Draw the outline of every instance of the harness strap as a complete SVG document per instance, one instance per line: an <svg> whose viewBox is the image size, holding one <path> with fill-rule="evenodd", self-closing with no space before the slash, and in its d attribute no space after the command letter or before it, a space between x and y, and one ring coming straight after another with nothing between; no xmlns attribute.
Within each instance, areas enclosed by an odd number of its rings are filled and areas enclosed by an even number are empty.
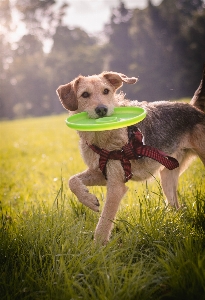
<svg viewBox="0 0 205 300"><path fill-rule="evenodd" d="M125 178L127 182L132 176L133 175L131 171L131 164L128 158L127 159L123 151L124 150L120 150L108 151L107 150L102 148L102 149L97 146L93 144L92 145L88 145L94 152L100 155L99 160L99 167L105 177L105 179L107 179L106 170L106 166L109 159L118 160L120 160L122 166L125 174Z"/></svg>
<svg viewBox="0 0 205 300"><path fill-rule="evenodd" d="M174 158L169 156L165 153L153 147L149 146L143 144L143 136L139 129L135 126L134 126L128 143L119 150L108 151L93 144L88 146L96 153L100 155L99 160L99 167L106 179L107 179L106 170L106 165L109 159L120 160L122 166L125 174L125 179L126 183L129 179L131 179L133 175L131 171L131 165L130 160L139 159L143 157L148 157L153 159L159 162L167 168L171 170L178 167L179 165L178 161Z"/></svg>

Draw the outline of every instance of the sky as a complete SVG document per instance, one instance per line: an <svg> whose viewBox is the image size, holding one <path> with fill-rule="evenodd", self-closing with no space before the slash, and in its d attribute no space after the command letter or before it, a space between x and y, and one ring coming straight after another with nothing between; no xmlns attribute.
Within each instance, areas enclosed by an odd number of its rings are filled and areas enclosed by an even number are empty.
<svg viewBox="0 0 205 300"><path fill-rule="evenodd" d="M68 0L69 5L66 16L64 19L65 24L67 24L70 28L75 27L80 27L89 33L94 34L103 30L104 25L109 22L111 15L111 9L119 6L119 0ZM147 5L147 0L122 0L125 4L126 8L137 8L144 9ZM159 5L163 0L152 0L153 5Z"/></svg>

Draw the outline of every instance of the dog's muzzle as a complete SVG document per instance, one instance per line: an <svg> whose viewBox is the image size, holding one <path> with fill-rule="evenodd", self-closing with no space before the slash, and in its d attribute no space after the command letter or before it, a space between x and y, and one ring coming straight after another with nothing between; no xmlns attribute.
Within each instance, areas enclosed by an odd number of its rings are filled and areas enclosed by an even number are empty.
<svg viewBox="0 0 205 300"><path fill-rule="evenodd" d="M96 113L99 117L103 117L107 115L108 110L107 106L104 105L100 105L96 107L95 110Z"/></svg>

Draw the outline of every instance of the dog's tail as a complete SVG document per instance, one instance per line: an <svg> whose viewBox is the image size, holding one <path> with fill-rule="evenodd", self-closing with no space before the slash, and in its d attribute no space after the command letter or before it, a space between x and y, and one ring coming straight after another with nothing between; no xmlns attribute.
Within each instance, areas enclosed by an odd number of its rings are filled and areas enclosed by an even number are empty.
<svg viewBox="0 0 205 300"><path fill-rule="evenodd" d="M196 107L204 112L205 112L205 63L204 65L202 79L199 86L190 102L190 104Z"/></svg>

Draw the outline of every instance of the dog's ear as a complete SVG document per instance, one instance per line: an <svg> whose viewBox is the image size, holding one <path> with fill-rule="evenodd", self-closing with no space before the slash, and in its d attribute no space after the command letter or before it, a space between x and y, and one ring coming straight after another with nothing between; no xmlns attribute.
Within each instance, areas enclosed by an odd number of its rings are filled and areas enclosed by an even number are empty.
<svg viewBox="0 0 205 300"><path fill-rule="evenodd" d="M57 90L56 91L59 98L64 108L71 111L74 111L78 109L78 105L76 92L77 86L80 80L80 76L79 78L77 78L71 82L67 84L59 86Z"/></svg>
<svg viewBox="0 0 205 300"><path fill-rule="evenodd" d="M102 74L104 78L105 78L117 89L122 86L123 82L130 84L133 84L137 82L138 80L138 78L132 77L130 78L123 74L115 72L103 72Z"/></svg>

